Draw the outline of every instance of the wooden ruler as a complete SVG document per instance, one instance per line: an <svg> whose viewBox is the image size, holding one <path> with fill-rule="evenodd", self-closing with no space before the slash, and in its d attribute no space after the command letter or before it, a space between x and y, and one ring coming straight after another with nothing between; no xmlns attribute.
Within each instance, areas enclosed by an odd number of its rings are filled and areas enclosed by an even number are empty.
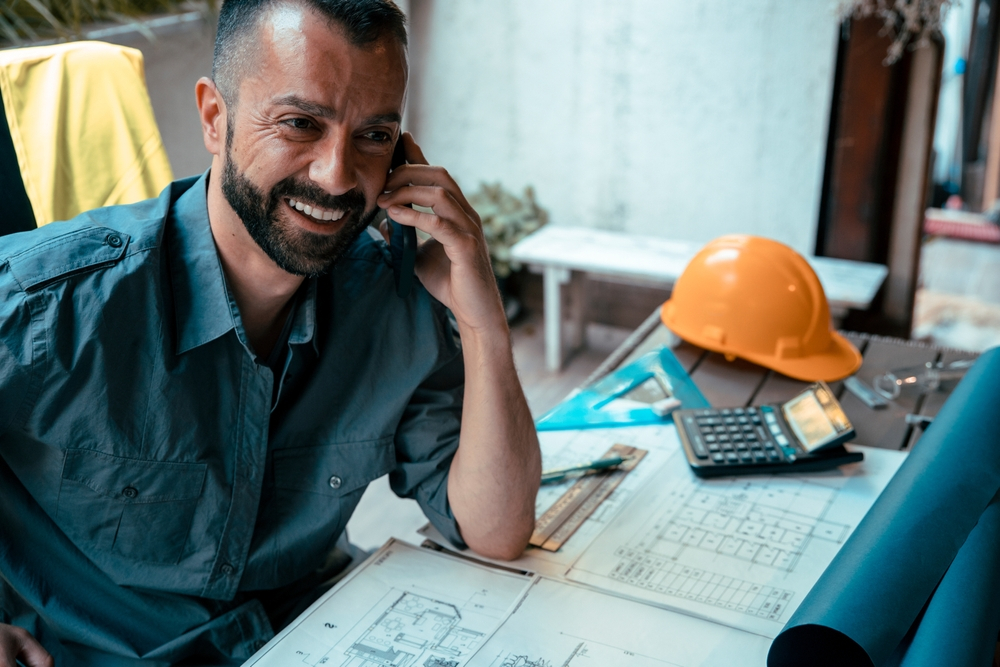
<svg viewBox="0 0 1000 667"><path fill-rule="evenodd" d="M626 474L635 468L648 451L616 443L600 458L606 458L617 455L631 458L616 468L585 475L564 493L536 522L535 528L529 543L533 546L549 551L556 551L565 543L596 509L617 487L623 480Z"/></svg>

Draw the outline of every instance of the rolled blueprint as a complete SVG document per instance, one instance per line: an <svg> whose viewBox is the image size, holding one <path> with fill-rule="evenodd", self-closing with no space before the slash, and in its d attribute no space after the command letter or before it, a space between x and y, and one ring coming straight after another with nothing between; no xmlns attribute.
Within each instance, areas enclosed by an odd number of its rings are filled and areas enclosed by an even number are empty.
<svg viewBox="0 0 1000 667"><path fill-rule="evenodd" d="M998 629L997 585L1000 562L1000 509L991 503L1000 488L1000 347L985 352L957 387L888 486L772 644L768 657L768 667L795 665L950 665L971 664L953 655L943 658L941 652L950 646L966 655L980 651L985 643L995 643Z"/></svg>

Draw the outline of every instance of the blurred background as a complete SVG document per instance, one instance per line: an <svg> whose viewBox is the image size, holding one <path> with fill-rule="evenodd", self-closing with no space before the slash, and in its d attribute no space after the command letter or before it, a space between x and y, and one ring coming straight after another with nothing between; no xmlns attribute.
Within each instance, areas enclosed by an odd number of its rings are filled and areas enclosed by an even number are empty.
<svg viewBox="0 0 1000 667"><path fill-rule="evenodd" d="M839 326L978 350L1000 343L1000 208L1000 105L993 105L997 85L1000 0L871 0L802 2L798 0L546 0L401 0L411 24L411 82L405 123L431 160L443 165L487 209L506 290L517 299L517 335L529 338L539 330L541 279L505 256L510 244L541 224L618 231L644 237L703 243L721 234L737 232L774 237L804 254L884 264L890 274L869 310L849 312ZM176 177L199 173L209 165L194 107L194 83L211 70L215 3L160 0L9 0L0 10L0 47L10 48L70 39L99 39L141 49L151 102ZM594 282L587 294L587 345L578 353L583 374L669 295L669 285ZM542 373L541 364L528 359L521 370Z"/></svg>

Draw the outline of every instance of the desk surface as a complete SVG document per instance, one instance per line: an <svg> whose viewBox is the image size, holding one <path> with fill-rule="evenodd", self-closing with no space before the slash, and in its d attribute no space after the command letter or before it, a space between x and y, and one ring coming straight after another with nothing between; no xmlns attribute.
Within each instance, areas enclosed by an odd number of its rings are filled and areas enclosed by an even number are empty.
<svg viewBox="0 0 1000 667"><path fill-rule="evenodd" d="M720 354L711 352L682 341L673 351L711 404L718 407L732 407L757 405L787 401L809 384L786 376L741 359L729 362ZM902 397L880 410L872 410L844 388L842 382L829 383L857 432L856 444L892 449L904 449L913 444L922 433L922 429L906 424L905 417L907 413L934 416L947 398L948 392L938 391L915 397ZM951 361L977 358L977 353L935 347L920 343L859 333L843 332L863 354L863 363L856 376L870 385L874 378L887 370L920 364L930 361ZM585 386L661 345L668 345L676 339L660 322L658 309L586 380Z"/></svg>

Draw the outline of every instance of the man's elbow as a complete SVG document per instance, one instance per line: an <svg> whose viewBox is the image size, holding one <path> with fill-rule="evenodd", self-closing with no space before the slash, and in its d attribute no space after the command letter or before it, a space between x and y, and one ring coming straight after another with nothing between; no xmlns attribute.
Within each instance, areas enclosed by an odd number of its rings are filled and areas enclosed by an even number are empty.
<svg viewBox="0 0 1000 667"><path fill-rule="evenodd" d="M471 536L463 536L467 544L475 553L494 560L511 561L521 557L528 546L534 527L534 521L533 516L530 521L523 521L504 530L497 530L481 535Z"/></svg>

